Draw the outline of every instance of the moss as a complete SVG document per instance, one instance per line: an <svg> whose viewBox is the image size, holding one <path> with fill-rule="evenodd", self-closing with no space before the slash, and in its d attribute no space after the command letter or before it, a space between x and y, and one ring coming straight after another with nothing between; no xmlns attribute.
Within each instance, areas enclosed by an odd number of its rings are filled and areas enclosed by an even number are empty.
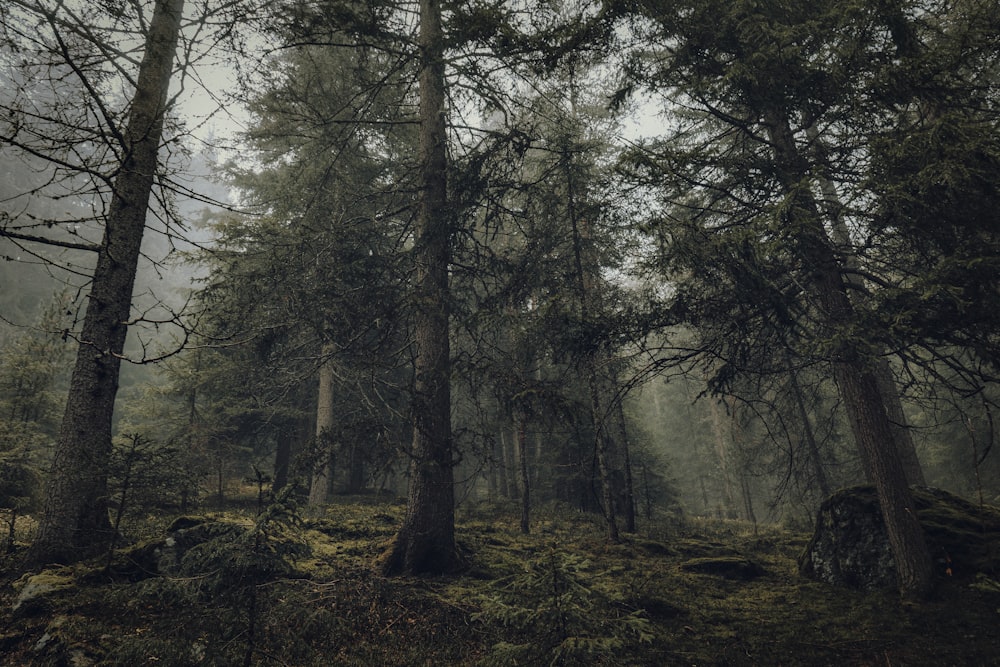
<svg viewBox="0 0 1000 667"><path fill-rule="evenodd" d="M1000 637L996 633L1000 593L987 585L974 588L958 577L947 580L935 599L925 604L901 607L896 595L842 590L797 577L794 556L809 536L733 522L702 522L672 526L670 534L650 530L621 545L607 545L600 523L549 510L545 531L521 535L516 513L491 515L482 508L470 523L459 523L458 537L474 561L471 571L459 575L385 579L372 566L401 512L397 506L367 504L328 507L312 517L332 530L302 529L297 538L307 542L312 555L293 561L293 573L257 585L260 651L254 655L255 665L279 664L268 655L294 665L373 665L446 664L458 667L480 665L499 641L517 641L510 629L477 615L483 608L478 600L553 548L575 557L580 580L607 601L600 613L641 614L651 631L649 642L628 642L592 664L639 665L782 665L786 667L821 665L905 664L909 665L988 664L1000 651ZM141 581L84 576L78 570L62 569L42 573L64 583L34 615L12 620L10 610L17 593L10 587L0 590L6 601L0 619L0 664L46 664L33 649L57 616L65 619L57 626L49 662L83 654L102 664L239 664L247 607L220 603L214 598L181 594L174 581L157 576ZM694 563L755 563L768 574L747 581L689 571ZM248 527L251 518L230 513L225 518ZM945 524L955 517L943 509L938 519Z"/></svg>
<svg viewBox="0 0 1000 667"><path fill-rule="evenodd" d="M52 596L73 588L76 584L76 575L72 568L60 568L55 570L48 570L35 574L25 575L14 584L14 589L17 593L17 597L12 608L12 612L21 616L34 614L52 608Z"/></svg>
<svg viewBox="0 0 1000 667"><path fill-rule="evenodd" d="M951 570L949 575L963 579L974 579L978 573L990 575L1000 573L1000 509L989 506L978 506L961 498L937 489L922 489L915 492L918 515L927 535L932 554L938 561L939 570Z"/></svg>
<svg viewBox="0 0 1000 667"><path fill-rule="evenodd" d="M834 576L845 583L867 588L886 587L893 585L895 570L882 521L875 491L870 485L843 490L830 497L820 509L821 530L819 526L799 558L800 571L806 576L822 578ZM923 488L913 490L915 506L935 565L935 573L939 579L956 578L967 581L981 573L989 575L1000 571L1000 510L989 506L978 506L943 490Z"/></svg>

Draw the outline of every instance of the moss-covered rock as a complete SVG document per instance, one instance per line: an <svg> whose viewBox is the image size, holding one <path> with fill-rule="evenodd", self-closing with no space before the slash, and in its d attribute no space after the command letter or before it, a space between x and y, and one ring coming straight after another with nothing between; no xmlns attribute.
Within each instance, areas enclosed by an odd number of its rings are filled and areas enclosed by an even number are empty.
<svg viewBox="0 0 1000 667"><path fill-rule="evenodd" d="M14 587L17 592L17 597L12 607L12 611L15 616L25 616L50 610L49 600L52 596L68 590L74 587L76 582L73 572L68 568L60 568L56 570L46 570L36 574L26 575L15 583Z"/></svg>
<svg viewBox="0 0 1000 667"><path fill-rule="evenodd" d="M836 585L865 590L889 589L896 587L896 571L875 491L870 485L840 491L825 501L819 511L815 532L799 561L800 571L804 576ZM952 494L936 489L914 489L916 509L935 563L936 574L941 577L973 578L978 573L995 574L1000 566L1000 510L988 506L980 507Z"/></svg>
<svg viewBox="0 0 1000 667"><path fill-rule="evenodd" d="M708 557L691 559L681 564L680 569L687 572L717 576L727 579L739 581L750 581L759 577L765 573L764 568L758 564L746 558L737 556L723 556L719 557Z"/></svg>

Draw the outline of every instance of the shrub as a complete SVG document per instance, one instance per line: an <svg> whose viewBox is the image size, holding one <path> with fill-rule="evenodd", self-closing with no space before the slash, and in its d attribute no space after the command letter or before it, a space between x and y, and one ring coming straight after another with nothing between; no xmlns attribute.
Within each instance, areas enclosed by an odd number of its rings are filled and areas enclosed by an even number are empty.
<svg viewBox="0 0 1000 667"><path fill-rule="evenodd" d="M653 629L641 610L632 610L599 589L601 575L592 573L590 563L582 557L561 552L553 545L537 558L528 562L522 572L501 580L494 586L494 593L483 598L477 619L499 624L513 631L514 640L496 643L485 662L494 665L593 665L614 663L616 654L635 642L650 642Z"/></svg>

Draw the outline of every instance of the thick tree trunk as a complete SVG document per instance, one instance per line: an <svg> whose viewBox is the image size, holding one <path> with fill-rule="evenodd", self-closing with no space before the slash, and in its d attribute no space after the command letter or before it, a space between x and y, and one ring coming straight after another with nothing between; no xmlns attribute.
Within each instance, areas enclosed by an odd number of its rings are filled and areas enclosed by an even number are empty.
<svg viewBox="0 0 1000 667"><path fill-rule="evenodd" d="M333 350L325 346L323 351L325 358L318 372L318 386L315 431L315 451L317 455L312 472L308 503L311 507L328 503L335 470L335 459L333 442L331 435L335 427L334 398L335 373L333 363L329 356Z"/></svg>
<svg viewBox="0 0 1000 667"><path fill-rule="evenodd" d="M912 497L876 376L860 351L862 341L853 340L848 333L854 323L854 311L834 248L820 220L818 208L808 187L809 165L798 152L787 116L773 110L766 118L768 133L776 159L779 178L790 201L786 206L790 223L796 230L792 238L796 253L811 270L811 289L829 340L838 342L831 355L833 370L866 469L875 486L897 569L901 594L906 598L917 599L925 597L930 591L932 562L922 529L917 518Z"/></svg>
<svg viewBox="0 0 1000 667"><path fill-rule="evenodd" d="M111 527L108 511L107 477L111 445L113 411L119 383L120 364L130 317L131 301L145 221L157 163L169 87L183 9L183 0L157 0L150 25L122 147L123 159L114 190L94 273L64 416L46 488L45 506L34 542L27 557L31 564L82 558L108 542Z"/></svg>
<svg viewBox="0 0 1000 667"><path fill-rule="evenodd" d="M901 461L892 443L892 430L886 416L876 377L851 359L835 364L835 376L848 413L852 429L864 456L864 463L875 485L899 580L900 593L905 597L915 599L926 597L930 590L932 563Z"/></svg>
<svg viewBox="0 0 1000 667"><path fill-rule="evenodd" d="M922 466L917 453L915 444L903 408L898 387L888 360L884 357L880 357L873 362L873 370L881 392L892 430L894 441L901 460L908 484L912 486L927 486Z"/></svg>
<svg viewBox="0 0 1000 667"><path fill-rule="evenodd" d="M451 218L448 208L443 34L440 0L421 0L419 45L421 53L420 90L420 156L422 181L419 210L416 224L414 318L415 375L413 393L413 435L410 492L406 518L390 550L384 557L383 564L385 573L437 573L455 570L460 564L454 537L454 507L453 458L450 415L449 268L451 254Z"/></svg>

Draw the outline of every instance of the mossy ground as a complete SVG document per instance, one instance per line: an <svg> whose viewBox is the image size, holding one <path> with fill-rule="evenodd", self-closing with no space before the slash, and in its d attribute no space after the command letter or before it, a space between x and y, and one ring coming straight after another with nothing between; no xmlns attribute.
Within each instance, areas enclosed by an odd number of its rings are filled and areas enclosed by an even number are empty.
<svg viewBox="0 0 1000 667"><path fill-rule="evenodd" d="M930 602L904 606L892 592L868 594L834 588L800 578L796 561L809 535L728 522L702 520L645 529L622 544L606 544L598 519L552 507L536 513L532 535L521 535L515 508L491 506L460 510L459 539L473 566L463 575L431 578L384 578L371 566L400 523L403 506L347 499L305 519L295 539L307 541L312 554L295 561L293 574L265 581L235 584L236 592L207 595L192 582L155 577L143 579L104 571L104 562L73 567L76 586L59 591L29 613L13 614L16 553L5 562L0 612L0 665L241 665L249 654L254 665L463 665L500 664L494 645L534 641L523 628L515 630L484 611L484 599L497 596L498 584L524 572L527 565L562 554L573 557L580 585L599 591L607 606L589 608L596 634L618 632L608 620L642 610L651 632L592 654L586 665L882 665L991 665L1000 662L1000 592L964 579L942 578ZM723 564L754 562L764 573L747 579L703 572L701 565L714 559ZM136 526L149 536L163 530L170 517L160 517L151 524ZM552 656L540 651L524 664L549 664ZM237 514L218 512L216 518L246 521Z"/></svg>

